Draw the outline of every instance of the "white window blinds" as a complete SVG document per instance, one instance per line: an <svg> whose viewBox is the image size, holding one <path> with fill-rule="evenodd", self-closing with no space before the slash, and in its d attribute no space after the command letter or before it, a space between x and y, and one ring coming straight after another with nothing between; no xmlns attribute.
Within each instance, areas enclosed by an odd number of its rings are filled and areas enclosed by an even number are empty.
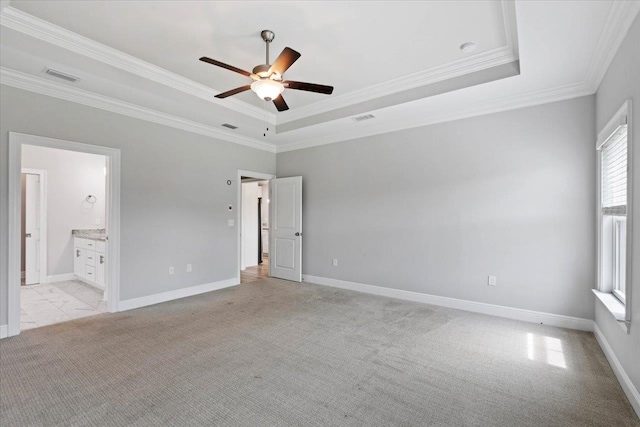
<svg viewBox="0 0 640 427"><path fill-rule="evenodd" d="M608 215L626 215L627 195L627 126L623 125L618 127L615 131L602 146L601 165L601 201L603 214Z"/></svg>

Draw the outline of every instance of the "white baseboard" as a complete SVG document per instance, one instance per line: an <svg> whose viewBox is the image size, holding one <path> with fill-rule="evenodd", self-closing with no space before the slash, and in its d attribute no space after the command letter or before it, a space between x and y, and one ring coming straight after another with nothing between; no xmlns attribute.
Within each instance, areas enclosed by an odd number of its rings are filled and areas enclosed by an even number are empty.
<svg viewBox="0 0 640 427"><path fill-rule="evenodd" d="M640 393L634 385L607 341L604 335L595 322L594 323L594 332L596 339L603 351L622 388L635 411L639 418L640 416Z"/></svg>
<svg viewBox="0 0 640 427"><path fill-rule="evenodd" d="M364 284L308 275L304 275L302 279L306 282L377 295L412 301L457 309L535 323L585 331L593 331L594 320L516 308L433 295Z"/></svg>
<svg viewBox="0 0 640 427"><path fill-rule="evenodd" d="M195 286L161 293L148 296L121 301L118 304L118 311L124 311L138 308L156 304L182 298L213 291L237 285L240 283L236 278L205 284Z"/></svg>
<svg viewBox="0 0 640 427"><path fill-rule="evenodd" d="M64 281L76 280L76 277L74 273L65 273L67 274L63 274L53 275L47 276L47 283L52 283Z"/></svg>
<svg viewBox="0 0 640 427"><path fill-rule="evenodd" d="M0 325L0 339L7 338L8 336L8 326L6 325Z"/></svg>

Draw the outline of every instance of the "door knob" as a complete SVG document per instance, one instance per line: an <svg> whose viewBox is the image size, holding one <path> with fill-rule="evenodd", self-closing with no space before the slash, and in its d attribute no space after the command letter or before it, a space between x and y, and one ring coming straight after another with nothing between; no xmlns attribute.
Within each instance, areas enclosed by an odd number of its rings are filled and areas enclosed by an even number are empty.
<svg viewBox="0 0 640 427"><path fill-rule="evenodd" d="M296 236L301 236L301 233L300 232L296 232L295 235Z"/></svg>
<svg viewBox="0 0 640 427"><path fill-rule="evenodd" d="M26 233L25 236L25 238L29 238L32 237L31 233Z"/></svg>

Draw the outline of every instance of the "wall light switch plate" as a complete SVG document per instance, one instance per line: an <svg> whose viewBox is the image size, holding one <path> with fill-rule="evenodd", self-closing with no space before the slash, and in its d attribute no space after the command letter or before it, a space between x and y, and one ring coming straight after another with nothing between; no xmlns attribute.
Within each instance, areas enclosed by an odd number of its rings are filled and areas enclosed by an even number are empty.
<svg viewBox="0 0 640 427"><path fill-rule="evenodd" d="M497 280L496 276L488 276L488 285L491 286L496 286L497 282Z"/></svg>
<svg viewBox="0 0 640 427"><path fill-rule="evenodd" d="M234 227L235 223L235 221L231 219L229 220L228 221L228 226L230 227Z"/></svg>
<svg viewBox="0 0 640 427"><path fill-rule="evenodd" d="M335 259L335 257L332 261L332 265L335 267L338 266L338 259Z"/></svg>
<svg viewBox="0 0 640 427"><path fill-rule="evenodd" d="M187 272L192 272L192 264L187 264L186 269Z"/></svg>
<svg viewBox="0 0 640 427"><path fill-rule="evenodd" d="M169 269L169 274L172 275L175 273L175 270L173 266L170 266Z"/></svg>

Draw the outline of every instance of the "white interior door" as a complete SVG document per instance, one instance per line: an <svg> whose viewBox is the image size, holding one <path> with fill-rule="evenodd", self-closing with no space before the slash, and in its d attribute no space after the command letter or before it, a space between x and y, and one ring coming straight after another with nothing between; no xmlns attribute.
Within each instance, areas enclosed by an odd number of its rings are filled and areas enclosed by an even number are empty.
<svg viewBox="0 0 640 427"><path fill-rule="evenodd" d="M298 282L302 282L302 176L296 177L270 179L270 203L271 209L270 220L270 276Z"/></svg>
<svg viewBox="0 0 640 427"><path fill-rule="evenodd" d="M25 281L26 285L39 283L40 273L40 261L39 257L40 233L39 227L40 221L39 219L40 211L39 203L40 199L40 179L38 175L26 174L25 209L25 234L24 238L25 250Z"/></svg>

